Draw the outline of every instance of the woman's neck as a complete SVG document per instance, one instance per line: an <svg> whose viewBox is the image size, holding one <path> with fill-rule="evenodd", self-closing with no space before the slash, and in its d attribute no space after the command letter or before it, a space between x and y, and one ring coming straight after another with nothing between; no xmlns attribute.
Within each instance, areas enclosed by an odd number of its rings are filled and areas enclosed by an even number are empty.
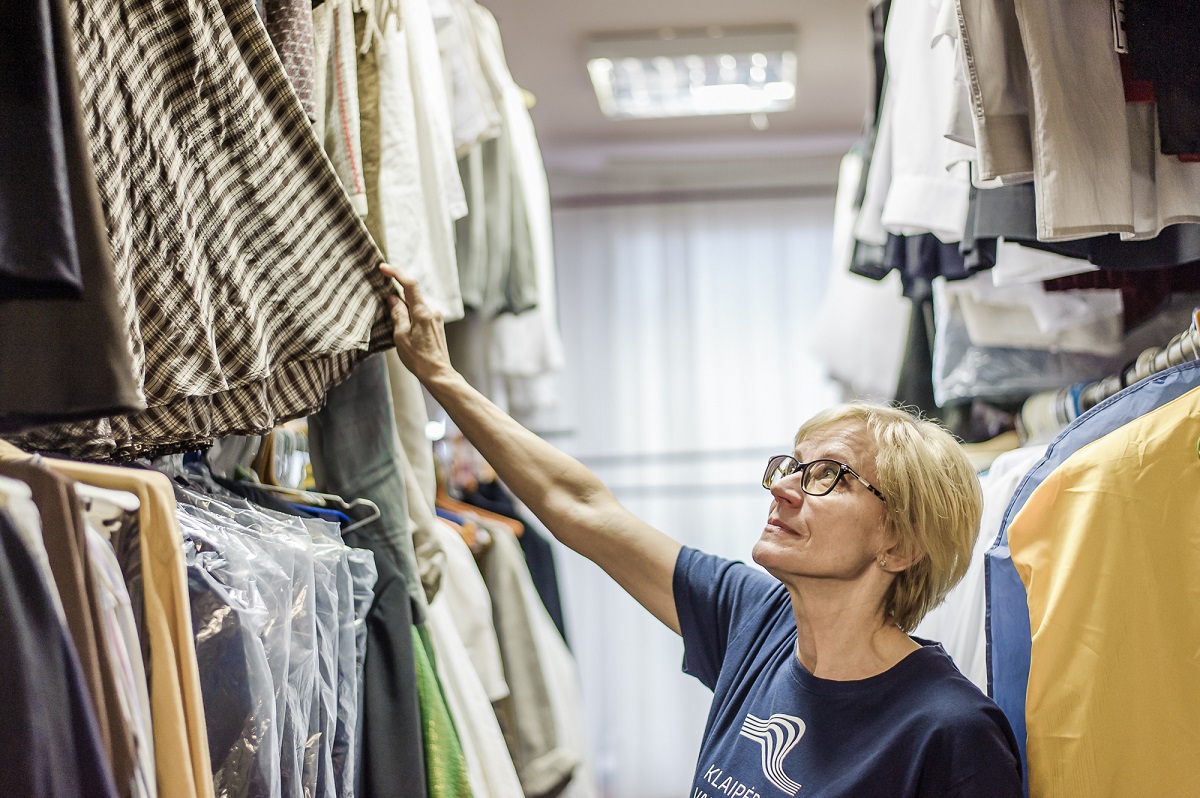
<svg viewBox="0 0 1200 798"><path fill-rule="evenodd" d="M920 646L884 615L881 598L872 591L829 590L817 584L800 588L788 586L798 631L796 654L802 666L815 676L836 681L861 680L885 672Z"/></svg>

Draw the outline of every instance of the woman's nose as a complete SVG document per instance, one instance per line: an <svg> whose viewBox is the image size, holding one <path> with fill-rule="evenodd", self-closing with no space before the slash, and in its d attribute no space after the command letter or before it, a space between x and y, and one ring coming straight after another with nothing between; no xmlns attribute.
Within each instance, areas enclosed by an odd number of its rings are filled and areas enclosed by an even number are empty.
<svg viewBox="0 0 1200 798"><path fill-rule="evenodd" d="M797 473L775 480L770 489L771 494L779 501L794 504L800 503L805 494L801 488L801 474Z"/></svg>

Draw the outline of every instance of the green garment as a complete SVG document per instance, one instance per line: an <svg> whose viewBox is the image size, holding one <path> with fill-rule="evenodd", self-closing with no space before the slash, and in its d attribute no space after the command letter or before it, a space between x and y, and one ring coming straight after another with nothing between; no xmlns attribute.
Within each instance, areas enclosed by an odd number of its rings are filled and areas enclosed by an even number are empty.
<svg viewBox="0 0 1200 798"><path fill-rule="evenodd" d="M465 759L457 733L454 727L437 673L428 632L423 625L414 625L413 629L418 693L424 742L429 798L473 798L467 777Z"/></svg>

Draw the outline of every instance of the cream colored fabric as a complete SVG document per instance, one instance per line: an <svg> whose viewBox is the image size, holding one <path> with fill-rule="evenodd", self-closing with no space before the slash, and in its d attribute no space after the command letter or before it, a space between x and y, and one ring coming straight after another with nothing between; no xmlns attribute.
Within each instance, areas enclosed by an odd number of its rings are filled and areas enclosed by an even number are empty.
<svg viewBox="0 0 1200 798"><path fill-rule="evenodd" d="M493 618L493 608L488 590L470 549L457 532L442 522L438 524L438 536L446 555L446 572L443 589L439 594L450 609L454 625L476 672L489 702L500 701L510 694L504 675L501 655Z"/></svg>
<svg viewBox="0 0 1200 798"><path fill-rule="evenodd" d="M431 305L447 320L461 318L463 311L454 245L453 221L466 213L466 203L455 157L443 76L432 19L425 0L402 0L400 13L386 13L381 22L383 44L378 49L380 136L380 199L385 227L385 245L391 263L408 271L417 279Z"/></svg>
<svg viewBox="0 0 1200 798"><path fill-rule="evenodd" d="M482 617L463 618L464 609L469 613L479 607L463 606L461 592L450 587L460 578L472 592L476 586L487 594L470 552L456 532L439 523L438 530L443 547L449 552L456 552L448 558L460 566L465 555L467 566L474 571L473 577L463 569L451 568L448 572L447 584L428 608L427 624L434 647L441 682L446 691L447 703L462 745L472 792L475 798L523 798L522 788L491 702L480 676L479 667L481 645L493 648L496 668L500 665L494 629L491 625L490 606ZM467 629L469 636L463 636L462 629Z"/></svg>
<svg viewBox="0 0 1200 798"><path fill-rule="evenodd" d="M49 459L43 462L72 479L105 488L128 491L138 497L145 613L150 652L150 693L158 793L161 798L209 798L214 792L182 550L182 535L178 526L175 502L169 478L160 473Z"/></svg>

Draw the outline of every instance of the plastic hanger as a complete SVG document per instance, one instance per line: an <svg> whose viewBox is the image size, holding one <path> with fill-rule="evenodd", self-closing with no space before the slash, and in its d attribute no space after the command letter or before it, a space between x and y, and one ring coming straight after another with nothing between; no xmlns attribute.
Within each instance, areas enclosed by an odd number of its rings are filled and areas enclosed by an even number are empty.
<svg viewBox="0 0 1200 798"><path fill-rule="evenodd" d="M371 509L371 515L356 521L342 529L343 533L361 528L383 516L377 504L370 500L363 498L357 498L349 502L338 495L297 488L289 488L259 483L250 483L256 488L265 490L300 499L300 503L321 507L327 507L326 501L336 502L347 508L363 506Z"/></svg>

